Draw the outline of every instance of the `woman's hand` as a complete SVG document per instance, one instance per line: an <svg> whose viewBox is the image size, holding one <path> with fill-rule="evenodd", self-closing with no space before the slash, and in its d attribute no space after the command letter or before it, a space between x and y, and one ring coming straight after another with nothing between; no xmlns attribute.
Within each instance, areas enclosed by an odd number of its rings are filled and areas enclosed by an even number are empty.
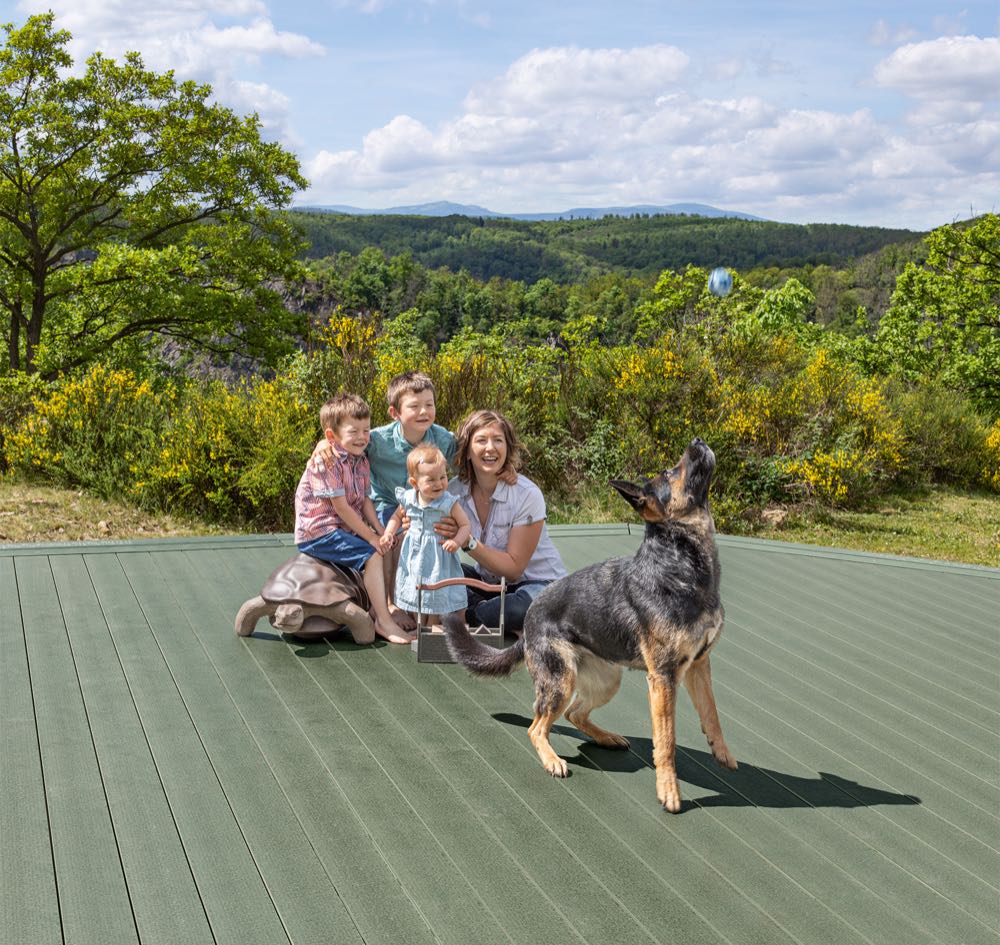
<svg viewBox="0 0 1000 945"><path fill-rule="evenodd" d="M459 529L459 525L455 518L449 515L444 515L434 526L434 532L446 541L454 538Z"/></svg>

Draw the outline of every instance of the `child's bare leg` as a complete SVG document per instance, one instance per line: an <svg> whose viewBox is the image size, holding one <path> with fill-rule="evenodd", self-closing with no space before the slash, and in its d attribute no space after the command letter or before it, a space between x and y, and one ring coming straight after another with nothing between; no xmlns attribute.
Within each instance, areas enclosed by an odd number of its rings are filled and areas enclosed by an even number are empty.
<svg viewBox="0 0 1000 945"><path fill-rule="evenodd" d="M394 601L394 591L396 575L400 556L401 541L397 541L388 553L383 558L389 610L392 620L402 629L408 631L416 629L416 622L411 614L397 606Z"/></svg>
<svg viewBox="0 0 1000 945"><path fill-rule="evenodd" d="M424 614L425 624L434 632L444 632L444 629L442 621L442 616L438 614Z"/></svg>
<svg viewBox="0 0 1000 945"><path fill-rule="evenodd" d="M409 643L414 639L413 635L400 629L390 616L386 591L385 578L381 556L375 554L370 557L364 569L364 583L370 599L375 616L375 633L392 643Z"/></svg>

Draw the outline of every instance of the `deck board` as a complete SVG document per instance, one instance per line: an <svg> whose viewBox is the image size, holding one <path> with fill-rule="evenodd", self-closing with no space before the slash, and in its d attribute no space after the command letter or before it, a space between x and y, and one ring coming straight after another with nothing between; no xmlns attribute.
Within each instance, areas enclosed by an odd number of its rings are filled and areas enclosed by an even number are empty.
<svg viewBox="0 0 1000 945"><path fill-rule="evenodd" d="M0 899L0 928L10 930L23 941L46 945L62 942L61 924L46 800L28 658L13 558L0 559L0 717L3 721L0 727L0 879L3 889Z"/></svg>
<svg viewBox="0 0 1000 945"><path fill-rule="evenodd" d="M73 603L62 612L78 675L140 941L170 945L180 939L193 943L211 941L211 934L156 766L83 555L50 558L58 599Z"/></svg>
<svg viewBox="0 0 1000 945"><path fill-rule="evenodd" d="M19 598L31 604L23 614L50 831L57 880L60 915L65 938L81 945L105 945L110 941L126 943L139 941L92 731L61 609L70 610L70 600L63 604L58 596L49 559L37 557L15 561Z"/></svg>
<svg viewBox="0 0 1000 945"><path fill-rule="evenodd" d="M0 547L0 920L5 942L350 945L685 943L707 945L1000 943L1000 570L737 539L720 539L727 627L713 660L715 687L727 740L741 763L736 773L715 766L686 694L678 702L678 768L686 804L680 817L665 815L657 806L644 675L627 673L620 694L596 715L601 724L630 737L629 752L588 745L565 721L556 727L552 744L570 763L571 777L561 781L544 774L525 735L531 712L531 682L522 670L506 680L477 681L456 666L417 664L408 648L286 641L264 624L245 641L232 633L234 611L294 549L287 535L238 538ZM552 528L568 567L634 551L641 537L634 526Z"/></svg>
<svg viewBox="0 0 1000 945"><path fill-rule="evenodd" d="M164 789L211 931L211 939L220 945L254 941L282 943L288 939L227 800L206 749L151 628L150 623L117 556L98 555L88 562L94 584L103 603L115 644L162 781ZM172 618L171 598L154 585L150 590L152 606L168 620Z"/></svg>

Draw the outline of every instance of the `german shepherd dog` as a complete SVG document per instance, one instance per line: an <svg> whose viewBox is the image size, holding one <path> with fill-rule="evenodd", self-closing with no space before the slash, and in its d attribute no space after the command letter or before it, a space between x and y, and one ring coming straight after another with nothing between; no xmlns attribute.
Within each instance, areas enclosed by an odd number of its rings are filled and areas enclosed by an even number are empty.
<svg viewBox="0 0 1000 945"><path fill-rule="evenodd" d="M723 738L711 683L709 654L723 627L723 610L719 595L720 568L707 492L715 467L715 454L701 439L694 439L676 466L645 482L611 481L611 485L635 508L646 523L645 536L634 557L618 557L576 571L545 588L528 608L522 637L509 648L500 651L475 640L459 617L445 618L449 649L456 660L477 676L507 676L524 660L535 686L534 719L527 733L545 769L556 778L568 776L567 763L552 749L549 739L552 726L563 713L574 727L604 747L627 749L627 738L602 729L589 719L592 711L607 703L619 689L623 667L646 670L652 719L657 796L664 809L677 813L682 807L675 767L675 701L678 684L683 680L697 710L714 757L720 765L732 769L738 767Z"/></svg>

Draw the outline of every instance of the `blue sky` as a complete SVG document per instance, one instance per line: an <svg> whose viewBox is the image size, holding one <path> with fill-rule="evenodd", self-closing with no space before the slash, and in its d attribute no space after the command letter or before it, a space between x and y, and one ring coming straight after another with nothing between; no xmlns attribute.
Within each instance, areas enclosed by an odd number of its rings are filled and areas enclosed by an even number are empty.
<svg viewBox="0 0 1000 945"><path fill-rule="evenodd" d="M0 0L2 21L22 22L30 13L51 9L74 37L73 53L81 61L96 48L113 57L137 48L150 66L212 83L219 100L242 112L257 111L268 135L296 151L311 185L296 202L349 204L371 208L440 200L477 204L500 212L565 210L570 207L701 202L789 222L839 222L925 229L1000 207L1000 2L869 0L865 2L655 2L651 0L282 0Z"/></svg>

